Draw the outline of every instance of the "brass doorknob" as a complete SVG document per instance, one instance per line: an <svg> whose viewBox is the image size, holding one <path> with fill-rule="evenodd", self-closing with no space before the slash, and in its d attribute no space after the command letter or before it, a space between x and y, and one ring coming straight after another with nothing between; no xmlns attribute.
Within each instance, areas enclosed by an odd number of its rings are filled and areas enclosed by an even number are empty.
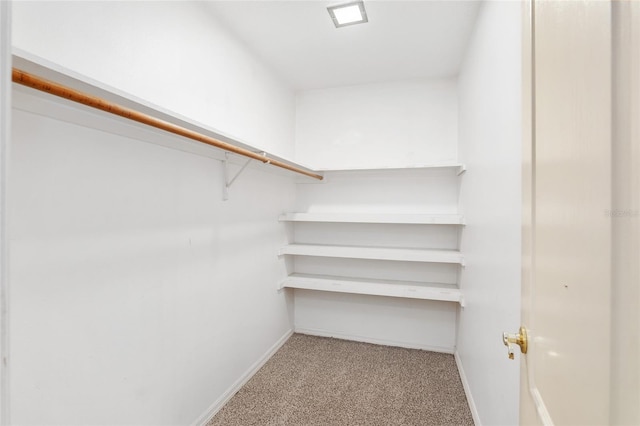
<svg viewBox="0 0 640 426"><path fill-rule="evenodd" d="M528 340L527 333L525 328L521 326L519 330L518 334L503 333L503 345L507 346L509 359L514 359L514 353L511 344L515 344L519 346L521 353L526 354L528 347Z"/></svg>

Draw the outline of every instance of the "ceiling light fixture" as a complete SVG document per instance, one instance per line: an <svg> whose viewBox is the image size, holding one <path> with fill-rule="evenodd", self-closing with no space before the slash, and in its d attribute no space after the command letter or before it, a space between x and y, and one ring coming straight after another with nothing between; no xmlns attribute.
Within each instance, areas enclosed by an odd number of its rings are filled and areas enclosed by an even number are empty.
<svg viewBox="0 0 640 426"><path fill-rule="evenodd" d="M367 16L363 1L355 1L347 3L328 7L327 9L333 21L336 28L368 22Z"/></svg>

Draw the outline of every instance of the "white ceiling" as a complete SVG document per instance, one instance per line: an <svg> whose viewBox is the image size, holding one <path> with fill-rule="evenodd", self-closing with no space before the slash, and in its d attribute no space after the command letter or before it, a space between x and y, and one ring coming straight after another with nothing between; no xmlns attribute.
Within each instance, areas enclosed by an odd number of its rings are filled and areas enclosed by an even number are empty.
<svg viewBox="0 0 640 426"><path fill-rule="evenodd" d="M304 1L220 1L208 1L208 6L221 22L277 73L296 89L300 90L415 78L453 76L457 74L473 28L480 2L452 0L444 1L430 1L365 0L369 23L335 29L326 6L347 2L318 0Z"/></svg>

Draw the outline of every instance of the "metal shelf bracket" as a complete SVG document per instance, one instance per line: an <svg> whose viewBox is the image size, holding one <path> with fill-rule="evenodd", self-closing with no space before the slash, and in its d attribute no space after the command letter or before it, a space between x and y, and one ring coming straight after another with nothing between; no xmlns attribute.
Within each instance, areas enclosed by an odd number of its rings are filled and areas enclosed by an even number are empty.
<svg viewBox="0 0 640 426"><path fill-rule="evenodd" d="M230 179L229 178L228 161L228 157L229 153L225 151L225 159L221 162L223 162L223 201L228 201L229 197L228 191L231 186L247 167L252 160L251 158L247 160L237 173ZM261 155L266 156L266 152Z"/></svg>

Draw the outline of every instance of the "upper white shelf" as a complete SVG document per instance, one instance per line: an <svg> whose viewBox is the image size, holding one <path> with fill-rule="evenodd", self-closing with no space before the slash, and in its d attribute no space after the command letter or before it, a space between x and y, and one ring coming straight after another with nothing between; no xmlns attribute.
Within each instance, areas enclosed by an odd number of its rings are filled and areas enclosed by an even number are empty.
<svg viewBox="0 0 640 426"><path fill-rule="evenodd" d="M292 160L269 153L257 145L205 123L198 121L162 106L150 102L120 89L113 87L26 51L13 47L12 66L45 79L59 83L71 88L103 99L152 117L198 133L207 138L211 138L254 153L258 152L284 165L313 172L311 169ZM43 94L26 87L14 84L13 104L19 108L59 119L64 121L124 135L139 140L223 161L227 159L224 149L181 136L166 130L129 120L122 120L122 115L114 120L111 114L99 113L62 98ZM274 167L259 160L250 162L248 167L289 175L293 171L287 168ZM241 155L230 155L228 159L232 164L244 165L246 158ZM71 108L59 108L60 103ZM309 180L305 177L303 182Z"/></svg>
<svg viewBox="0 0 640 426"><path fill-rule="evenodd" d="M360 223L383 224L403 224L444 225L464 225L464 217L460 215L432 214L387 214L381 213L377 214L363 213L297 213L293 212L284 214L279 217L279 221L300 222L321 222L344 223Z"/></svg>
<svg viewBox="0 0 640 426"><path fill-rule="evenodd" d="M449 263L464 265L464 259L460 252L455 250L439 250L404 248L393 248L350 246L316 245L308 244L291 244L281 248L279 255L291 255L346 258L360 259L383 260L416 262Z"/></svg>
<svg viewBox="0 0 640 426"><path fill-rule="evenodd" d="M290 288L325 291L356 294L361 294L430 300L445 301L463 303L461 291L453 285L434 283L423 283L400 281L385 280L363 279L317 275L299 274L292 274L280 283L280 288Z"/></svg>
<svg viewBox="0 0 640 426"><path fill-rule="evenodd" d="M404 167L383 167L361 168L329 168L323 167L315 168L319 171L324 172L347 172L370 171L382 171L405 170L416 170L439 169L455 169L457 175L463 174L466 170L466 165L459 163L446 163L442 164L419 165Z"/></svg>

